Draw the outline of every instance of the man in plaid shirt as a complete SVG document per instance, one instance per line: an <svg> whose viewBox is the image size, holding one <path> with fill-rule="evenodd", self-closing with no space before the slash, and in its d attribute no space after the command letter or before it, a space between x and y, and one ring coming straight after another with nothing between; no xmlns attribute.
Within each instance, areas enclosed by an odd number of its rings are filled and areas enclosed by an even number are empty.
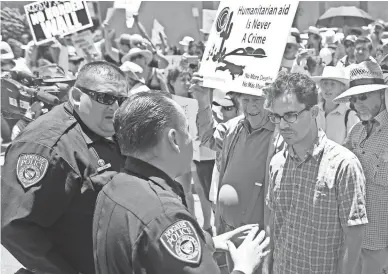
<svg viewBox="0 0 388 274"><path fill-rule="evenodd" d="M369 223L365 227L361 253L355 274L378 274L383 273L383 269L388 267L388 113L384 101L385 91L388 86L384 83L383 74L378 64L368 61L355 65L349 66L350 76L350 88L334 100L340 102L350 101L359 116L361 121L353 127L349 134L346 146L359 158L366 176L366 205Z"/></svg>
<svg viewBox="0 0 388 274"><path fill-rule="evenodd" d="M313 80L306 75L292 73L279 76L272 85L265 90L266 106L271 112L269 118L276 126L287 145L272 158L270 166L270 180L267 198L267 203L270 211L268 223L271 234L273 256L273 274L325 274L352 273L360 254L364 224L368 223L365 206L365 178L360 162L352 152L328 139L323 131L317 128L316 119L318 113L317 98L317 88Z"/></svg>

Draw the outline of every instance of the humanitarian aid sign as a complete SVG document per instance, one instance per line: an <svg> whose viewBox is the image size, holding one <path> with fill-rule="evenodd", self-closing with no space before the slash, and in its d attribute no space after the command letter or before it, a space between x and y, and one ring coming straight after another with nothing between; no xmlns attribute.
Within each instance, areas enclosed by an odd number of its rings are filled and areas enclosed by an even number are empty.
<svg viewBox="0 0 388 274"><path fill-rule="evenodd" d="M53 40L55 36L62 36L74 33L78 31L86 29L93 26L93 25L86 2L77 0L71 0L69 1L45 1L35 2L24 6L28 21L35 43L39 45Z"/></svg>
<svg viewBox="0 0 388 274"><path fill-rule="evenodd" d="M298 5L298 1L288 0L226 0L221 2L207 43L205 52L202 59L200 71L204 78L203 86L250 94L254 94L259 88L275 79L278 73L288 36Z"/></svg>

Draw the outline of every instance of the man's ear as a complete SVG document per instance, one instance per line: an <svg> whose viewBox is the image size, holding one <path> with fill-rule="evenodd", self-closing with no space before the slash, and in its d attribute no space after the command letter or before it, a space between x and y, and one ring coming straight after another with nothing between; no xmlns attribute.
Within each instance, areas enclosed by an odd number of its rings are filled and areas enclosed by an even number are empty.
<svg viewBox="0 0 388 274"><path fill-rule="evenodd" d="M82 94L77 88L73 87L69 90L69 99L72 105L75 106L79 108L81 99L81 96Z"/></svg>
<svg viewBox="0 0 388 274"><path fill-rule="evenodd" d="M178 138L177 133L178 132L174 129L169 129L168 132L168 141L172 148L172 149L178 153L180 153L180 149L177 138Z"/></svg>
<svg viewBox="0 0 388 274"><path fill-rule="evenodd" d="M318 116L319 112L319 108L316 104L315 106L311 107L310 112L311 110L312 117L315 118Z"/></svg>

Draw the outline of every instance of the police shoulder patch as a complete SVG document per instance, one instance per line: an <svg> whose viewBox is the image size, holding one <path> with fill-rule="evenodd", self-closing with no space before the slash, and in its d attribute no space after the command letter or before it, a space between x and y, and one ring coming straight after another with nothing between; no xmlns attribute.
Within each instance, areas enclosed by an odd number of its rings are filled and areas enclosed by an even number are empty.
<svg viewBox="0 0 388 274"><path fill-rule="evenodd" d="M24 188L28 188L39 182L43 178L47 171L49 161L44 157L40 155L34 154L30 154L21 154L18 159L16 171L18 180Z"/></svg>
<svg viewBox="0 0 388 274"><path fill-rule="evenodd" d="M179 220L174 223L167 228L161 235L160 240L169 253L173 256L179 260L184 262L198 264L200 261L202 252L201 251L201 245L200 240L196 231L193 225L189 221L183 220Z"/></svg>

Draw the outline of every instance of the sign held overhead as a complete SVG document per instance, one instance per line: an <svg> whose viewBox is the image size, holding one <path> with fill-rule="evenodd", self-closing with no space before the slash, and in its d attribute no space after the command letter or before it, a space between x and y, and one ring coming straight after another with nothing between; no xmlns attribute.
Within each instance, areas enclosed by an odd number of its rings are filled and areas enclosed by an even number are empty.
<svg viewBox="0 0 388 274"><path fill-rule="evenodd" d="M53 40L55 36L62 36L78 32L79 31L93 26L93 25L86 2L77 0L70 0L66 1L47 1L35 2L24 6L28 21L35 43L39 45Z"/></svg>
<svg viewBox="0 0 388 274"><path fill-rule="evenodd" d="M214 21L201 64L200 73L204 78L204 86L255 95L265 84L274 80L277 76L286 44L287 39L298 5L298 1L292 0L242 0L238 1L226 0L221 2Z"/></svg>

